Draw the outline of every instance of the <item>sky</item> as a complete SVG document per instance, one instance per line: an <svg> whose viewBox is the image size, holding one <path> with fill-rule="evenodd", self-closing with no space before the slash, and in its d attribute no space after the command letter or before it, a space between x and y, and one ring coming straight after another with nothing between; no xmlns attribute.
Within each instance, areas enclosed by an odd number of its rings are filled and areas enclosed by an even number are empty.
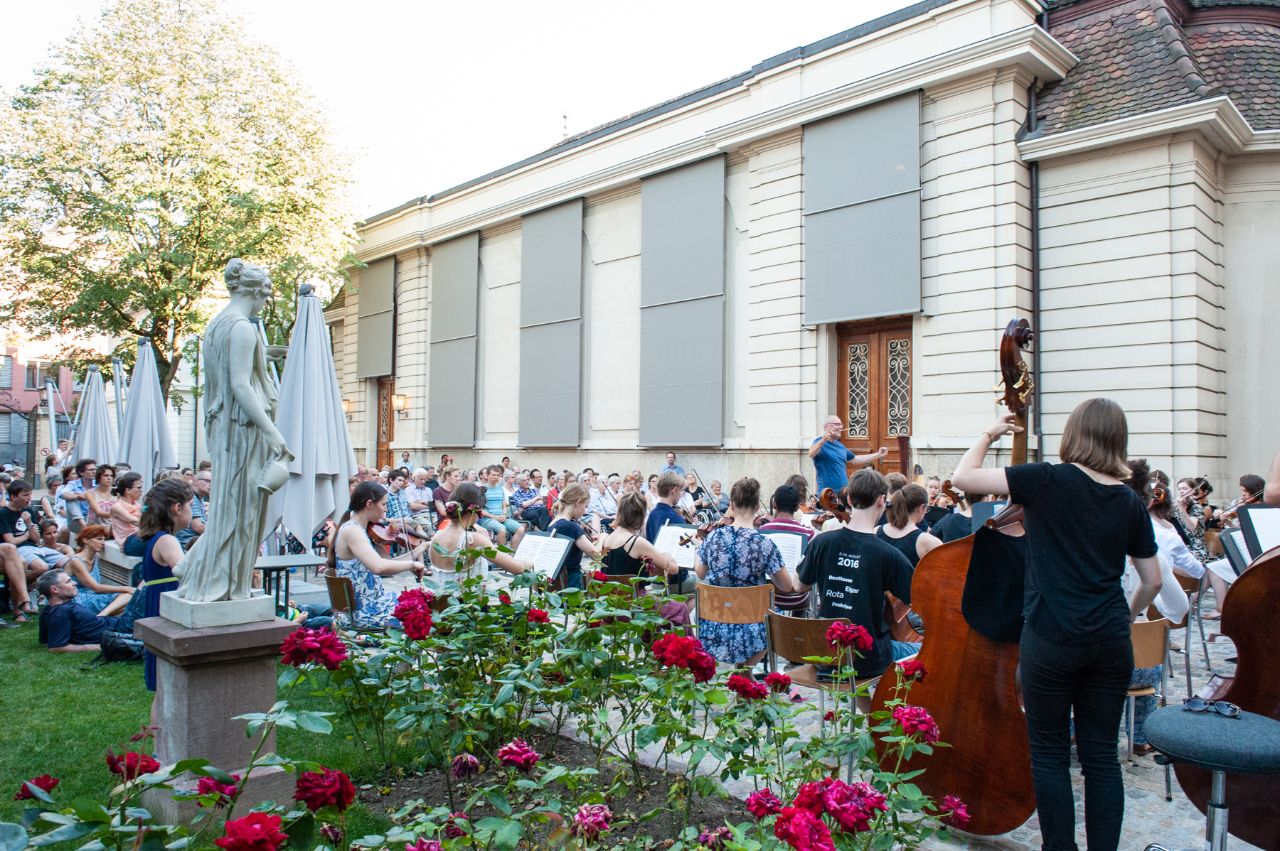
<svg viewBox="0 0 1280 851"><path fill-rule="evenodd" d="M222 0L227 11L244 19L252 38L275 49L315 97L352 165L351 208L359 219L455 185L538 152L571 135L746 70L763 59L838 32L910 4L907 0L830 0L709 2L658 0L626 4L564 0L537 3L496 0L442 3L423 0ZM7 92L29 80L53 44L62 42L81 20L93 23L108 4L102 0L48 0L42 3L5 3L5 26L0 29L0 90Z"/></svg>

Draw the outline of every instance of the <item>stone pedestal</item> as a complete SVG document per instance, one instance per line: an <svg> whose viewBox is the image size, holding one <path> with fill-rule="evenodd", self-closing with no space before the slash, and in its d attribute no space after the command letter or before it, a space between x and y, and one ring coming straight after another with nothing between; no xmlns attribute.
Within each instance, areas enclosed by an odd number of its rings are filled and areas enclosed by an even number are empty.
<svg viewBox="0 0 1280 851"><path fill-rule="evenodd" d="M276 701L277 660L281 643L298 625L277 617L269 621L208 628L188 628L160 616L135 621L135 634L157 658L156 750L162 765L192 757L203 757L219 768L242 776L261 737L247 738L244 720L233 720L236 715L267 711ZM294 778L277 767L257 770L247 783L237 812L243 812L261 800L289 801L292 797ZM159 820L172 822L190 817L196 808L192 802L175 802L167 794L156 794L145 802ZM263 754L275 750L274 734L269 737L263 748Z"/></svg>

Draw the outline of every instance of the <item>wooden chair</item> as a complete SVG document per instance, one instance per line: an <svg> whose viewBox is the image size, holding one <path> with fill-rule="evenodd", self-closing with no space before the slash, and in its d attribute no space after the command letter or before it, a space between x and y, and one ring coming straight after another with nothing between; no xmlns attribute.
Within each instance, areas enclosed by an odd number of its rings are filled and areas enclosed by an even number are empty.
<svg viewBox="0 0 1280 851"><path fill-rule="evenodd" d="M1166 619L1161 619L1135 622L1131 627L1131 638L1133 649L1135 668L1149 668L1164 664L1166 660L1170 622ZM1164 701L1163 689L1158 691L1154 686L1130 687L1127 692L1126 715L1126 731L1129 762L1134 760L1134 744L1136 701L1137 697L1153 697L1159 694L1162 705Z"/></svg>
<svg viewBox="0 0 1280 851"><path fill-rule="evenodd" d="M359 625L356 614L358 607L354 591L354 586L349 578L329 573L325 573L324 578L330 601L335 617L335 624L337 615L345 615L350 624L350 629L359 633L382 633L386 630L375 627L363 627Z"/></svg>
<svg viewBox="0 0 1280 851"><path fill-rule="evenodd" d="M849 694L851 708L857 711L856 692L865 685L869 693L879 681L880 676L847 682L837 683L819 679L817 665L805 661L806 657L826 657L838 655L825 638L826 630L835 622L849 623L847 619L824 619L794 618L775 612L769 612L766 617L770 670L777 670L776 657L781 657L796 666L787 671L794 684L816 689L819 693L819 710L825 717L825 693L829 691ZM848 657L840 662L844 665L852 664L852 651Z"/></svg>
<svg viewBox="0 0 1280 851"><path fill-rule="evenodd" d="M772 604L774 587L771 583L757 586L737 587L723 587L698 581L695 591L695 613L698 626L704 620L726 624L764 624Z"/></svg>

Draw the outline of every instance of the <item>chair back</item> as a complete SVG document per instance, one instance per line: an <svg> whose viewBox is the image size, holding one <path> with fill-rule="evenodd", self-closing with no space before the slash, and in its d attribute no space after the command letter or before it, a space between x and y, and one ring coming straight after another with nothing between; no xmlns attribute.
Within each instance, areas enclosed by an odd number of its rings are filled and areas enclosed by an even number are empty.
<svg viewBox="0 0 1280 851"><path fill-rule="evenodd" d="M805 657L827 657L838 658L839 651L828 643L825 634L829 627L836 622L849 623L848 619L824 619L791 617L774 612L768 612L766 619L769 646L772 652L794 664L805 664Z"/></svg>
<svg viewBox="0 0 1280 851"><path fill-rule="evenodd" d="M697 582L695 597L698 621L705 620L727 624L748 624L763 623L772 605L773 584L742 587L723 587Z"/></svg>
<svg viewBox="0 0 1280 851"><path fill-rule="evenodd" d="M328 573L324 577L332 609L337 613L349 615L356 609L356 602L353 584L349 578Z"/></svg>
<svg viewBox="0 0 1280 851"><path fill-rule="evenodd" d="M1180 586L1184 592L1189 594L1198 592L1201 589L1202 579L1194 579L1175 572L1174 576Z"/></svg>
<svg viewBox="0 0 1280 851"><path fill-rule="evenodd" d="M1167 619L1162 618L1154 621L1141 621L1131 624L1131 638L1133 647L1135 668L1150 668L1164 663L1166 637L1170 625Z"/></svg>

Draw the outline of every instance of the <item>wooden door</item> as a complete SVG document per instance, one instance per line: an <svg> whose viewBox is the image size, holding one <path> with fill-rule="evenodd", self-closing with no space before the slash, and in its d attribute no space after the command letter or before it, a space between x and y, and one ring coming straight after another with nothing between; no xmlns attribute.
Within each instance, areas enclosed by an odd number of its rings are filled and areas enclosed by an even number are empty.
<svg viewBox="0 0 1280 851"><path fill-rule="evenodd" d="M836 378L837 413L846 425L842 441L852 451L860 455L876 451L881 446L887 447L890 453L880 468L884 473L901 470L900 437L911 435L912 369L912 337L910 321L839 326Z"/></svg>
<svg viewBox="0 0 1280 851"><path fill-rule="evenodd" d="M393 466L391 444L394 439L394 416L392 400L394 393L394 377L383 377L378 380L376 409L377 427L376 464L380 470L383 466Z"/></svg>

